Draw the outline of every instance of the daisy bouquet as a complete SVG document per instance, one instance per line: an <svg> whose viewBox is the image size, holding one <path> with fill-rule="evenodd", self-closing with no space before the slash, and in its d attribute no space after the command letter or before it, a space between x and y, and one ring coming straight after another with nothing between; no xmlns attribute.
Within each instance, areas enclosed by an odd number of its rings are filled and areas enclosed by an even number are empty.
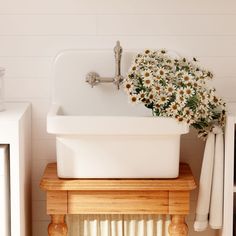
<svg viewBox="0 0 236 236"><path fill-rule="evenodd" d="M197 129L200 137L205 138L215 125L223 127L225 123L225 104L221 99L216 96L214 88L209 88L207 85L207 81L213 79L213 74L209 71L201 68L197 63L197 59L190 60L183 58L175 58L169 55L166 50L158 50L156 51L146 50L142 53L137 54L124 82L124 88L127 92L132 103L142 103L146 107L152 110L153 116L172 117L176 119L180 122L185 122Z"/></svg>

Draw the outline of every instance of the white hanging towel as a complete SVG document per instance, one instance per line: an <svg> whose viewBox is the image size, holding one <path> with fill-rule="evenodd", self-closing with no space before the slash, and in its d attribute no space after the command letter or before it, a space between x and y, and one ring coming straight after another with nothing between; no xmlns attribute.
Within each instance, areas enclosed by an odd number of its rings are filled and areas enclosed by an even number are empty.
<svg viewBox="0 0 236 236"><path fill-rule="evenodd" d="M195 221L194 226L195 231L203 231L207 229L208 225L208 217L210 225L213 229L219 229L222 227L223 207L223 168L224 150L223 133L221 127L215 127L212 132L208 134L204 154L199 185L199 192L197 204Z"/></svg>
<svg viewBox="0 0 236 236"><path fill-rule="evenodd" d="M212 179L213 166L214 158L214 150L215 136L213 133L209 133L207 139L205 147L204 155L202 163L201 175L200 177L198 198L196 212L196 217L195 221L194 226L195 231L202 231L206 229L208 224L208 216L210 204L211 189Z"/></svg>
<svg viewBox="0 0 236 236"><path fill-rule="evenodd" d="M217 127L213 129L213 133L214 132L216 137L215 140L215 156L213 174L212 192L211 197L211 201L209 219L209 223L211 228L214 229L220 229L222 228L223 220L223 196L224 168L224 141L222 129L218 127Z"/></svg>

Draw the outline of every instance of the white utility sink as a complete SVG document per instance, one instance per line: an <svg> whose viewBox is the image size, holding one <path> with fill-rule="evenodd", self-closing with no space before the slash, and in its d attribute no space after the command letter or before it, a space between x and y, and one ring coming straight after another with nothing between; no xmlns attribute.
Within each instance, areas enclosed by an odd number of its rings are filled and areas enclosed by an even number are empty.
<svg viewBox="0 0 236 236"><path fill-rule="evenodd" d="M149 110L139 106L133 106L127 102L127 97L122 91L118 91L113 85L100 85L94 88L90 88L85 82L86 73L92 69L102 74L112 76L114 63L112 52L68 51L61 54L56 58L54 70L55 72L53 98L52 105L47 117L47 131L52 134L56 134L58 175L62 178L174 178L178 176L179 164L180 135L189 132L188 124L180 123L173 119L167 118L152 117ZM132 53L128 53L123 56L123 70L126 71L130 64Z"/></svg>
<svg viewBox="0 0 236 236"><path fill-rule="evenodd" d="M48 115L47 124L48 133L57 134L57 155L58 171L59 177L66 178L173 178L178 176L180 134L188 133L188 126L180 123L170 118L148 117L102 116L67 116L60 113L60 106L54 105Z"/></svg>

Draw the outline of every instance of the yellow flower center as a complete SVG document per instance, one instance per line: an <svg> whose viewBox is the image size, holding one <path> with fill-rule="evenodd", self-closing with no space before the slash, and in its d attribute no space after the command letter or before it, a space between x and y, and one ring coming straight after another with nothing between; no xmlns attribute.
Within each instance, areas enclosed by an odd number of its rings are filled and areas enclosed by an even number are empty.
<svg viewBox="0 0 236 236"><path fill-rule="evenodd" d="M129 89L131 88L131 85L130 84L126 84L126 88Z"/></svg>
<svg viewBox="0 0 236 236"><path fill-rule="evenodd" d="M187 110L185 111L186 115L189 115L191 113L189 112L191 111Z"/></svg>
<svg viewBox="0 0 236 236"><path fill-rule="evenodd" d="M218 102L218 100L214 95L213 101L216 103Z"/></svg>
<svg viewBox="0 0 236 236"><path fill-rule="evenodd" d="M177 105L175 103L172 107L173 110L177 110Z"/></svg>
<svg viewBox="0 0 236 236"><path fill-rule="evenodd" d="M191 90L189 89L187 89L186 92L188 95L191 94Z"/></svg>

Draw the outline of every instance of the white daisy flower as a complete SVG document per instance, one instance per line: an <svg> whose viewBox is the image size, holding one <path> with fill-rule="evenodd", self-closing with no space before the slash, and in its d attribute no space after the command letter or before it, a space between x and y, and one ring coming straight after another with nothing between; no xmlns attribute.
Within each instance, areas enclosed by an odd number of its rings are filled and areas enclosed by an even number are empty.
<svg viewBox="0 0 236 236"><path fill-rule="evenodd" d="M188 97L189 97L195 94L195 92L193 88L189 86L187 86L184 90L184 94Z"/></svg>
<svg viewBox="0 0 236 236"><path fill-rule="evenodd" d="M146 96L145 92L143 91L141 91L138 95L138 99L141 101L145 100Z"/></svg>
<svg viewBox="0 0 236 236"><path fill-rule="evenodd" d="M163 94L163 87L161 85L157 84L158 85L154 84L153 88L152 86L153 92L154 93L156 94L156 97L162 94Z"/></svg>
<svg viewBox="0 0 236 236"><path fill-rule="evenodd" d="M167 56L166 56L164 60L164 63L168 66L169 66L173 67L174 65L174 61L171 57Z"/></svg>
<svg viewBox="0 0 236 236"><path fill-rule="evenodd" d="M213 98L213 103L217 106L221 104L222 102L223 101L215 96Z"/></svg>
<svg viewBox="0 0 236 236"><path fill-rule="evenodd" d="M194 73L196 77L202 77L203 76L203 72L200 70L196 71Z"/></svg>
<svg viewBox="0 0 236 236"><path fill-rule="evenodd" d="M161 49L158 51L161 55L165 55L167 52L167 50L163 48L164 49Z"/></svg>
<svg viewBox="0 0 236 236"><path fill-rule="evenodd" d="M130 82L126 80L125 82L124 80L123 86L126 92L130 92L132 90L133 86L134 85Z"/></svg>
<svg viewBox="0 0 236 236"><path fill-rule="evenodd" d="M131 67L131 72L138 70L137 69L136 63L135 65L134 63Z"/></svg>
<svg viewBox="0 0 236 236"><path fill-rule="evenodd" d="M199 85L202 86L206 84L205 78L203 77L199 77L198 82Z"/></svg>
<svg viewBox="0 0 236 236"><path fill-rule="evenodd" d="M166 89L167 90L165 90L167 94L171 96L172 95L176 92L176 88L173 84L169 84Z"/></svg>
<svg viewBox="0 0 236 236"><path fill-rule="evenodd" d="M181 77L182 80L184 84L192 84L194 81L194 77L191 75L187 73L183 73Z"/></svg>
<svg viewBox="0 0 236 236"><path fill-rule="evenodd" d="M190 119L188 120L192 119L192 118L194 114L192 110L188 107L185 107L183 110L183 115L187 120Z"/></svg>
<svg viewBox="0 0 236 236"><path fill-rule="evenodd" d="M189 119L185 119L186 123L190 125L194 124L196 121L194 119L190 118Z"/></svg>
<svg viewBox="0 0 236 236"><path fill-rule="evenodd" d="M177 91L177 96L184 96L185 94L185 92L183 88L181 88L177 89L176 93Z"/></svg>
<svg viewBox="0 0 236 236"><path fill-rule="evenodd" d="M199 92L199 95L201 99L201 103L207 106L208 106L209 102L209 98L211 100L210 96L212 96L205 91L204 92Z"/></svg>
<svg viewBox="0 0 236 236"><path fill-rule="evenodd" d="M152 72L149 70L147 70L143 72L142 73L143 82L146 87L150 87L153 83L153 81Z"/></svg>
<svg viewBox="0 0 236 236"><path fill-rule="evenodd" d="M156 104L154 106L156 110L159 110L161 107L162 106L158 103L154 103Z"/></svg>
<svg viewBox="0 0 236 236"><path fill-rule="evenodd" d="M131 94L130 97L130 103L135 104L138 102L138 96L135 94Z"/></svg>
<svg viewBox="0 0 236 236"><path fill-rule="evenodd" d="M197 108L195 116L196 114L201 118L207 118L209 113L207 106L206 106L202 104L200 104Z"/></svg>
<svg viewBox="0 0 236 236"><path fill-rule="evenodd" d="M143 83L145 87L151 87L153 84L153 79L151 77L147 77L143 79Z"/></svg>
<svg viewBox="0 0 236 236"><path fill-rule="evenodd" d="M200 89L198 88L202 85L199 83L199 80L197 80L193 82L191 86L196 89Z"/></svg>
<svg viewBox="0 0 236 236"><path fill-rule="evenodd" d="M155 94L152 92L151 91L148 95L148 100L149 98L152 102L155 98Z"/></svg>
<svg viewBox="0 0 236 236"><path fill-rule="evenodd" d="M177 117L176 115L176 120L177 118L178 122L181 122L185 121L184 117L180 115L178 115Z"/></svg>
<svg viewBox="0 0 236 236"><path fill-rule="evenodd" d="M168 102L168 97L165 95L163 94L159 96L158 100L160 105L162 105Z"/></svg>
<svg viewBox="0 0 236 236"><path fill-rule="evenodd" d="M211 89L208 91L208 95L210 100L214 100L213 99L215 95L215 89L213 89L215 88Z"/></svg>
<svg viewBox="0 0 236 236"><path fill-rule="evenodd" d="M176 95L176 101L179 105L181 107L185 107L186 103L187 103L187 99L186 96L182 96L178 95L177 97Z"/></svg>
<svg viewBox="0 0 236 236"><path fill-rule="evenodd" d="M147 55L151 54L151 51L148 49L147 49L143 52Z"/></svg>
<svg viewBox="0 0 236 236"><path fill-rule="evenodd" d="M181 108L180 104L176 102L172 102L170 106L170 109L175 113L173 114L177 114L181 109Z"/></svg>
<svg viewBox="0 0 236 236"><path fill-rule="evenodd" d="M159 77L165 77L168 72L167 70L161 67L161 68L158 69L157 74Z"/></svg>

